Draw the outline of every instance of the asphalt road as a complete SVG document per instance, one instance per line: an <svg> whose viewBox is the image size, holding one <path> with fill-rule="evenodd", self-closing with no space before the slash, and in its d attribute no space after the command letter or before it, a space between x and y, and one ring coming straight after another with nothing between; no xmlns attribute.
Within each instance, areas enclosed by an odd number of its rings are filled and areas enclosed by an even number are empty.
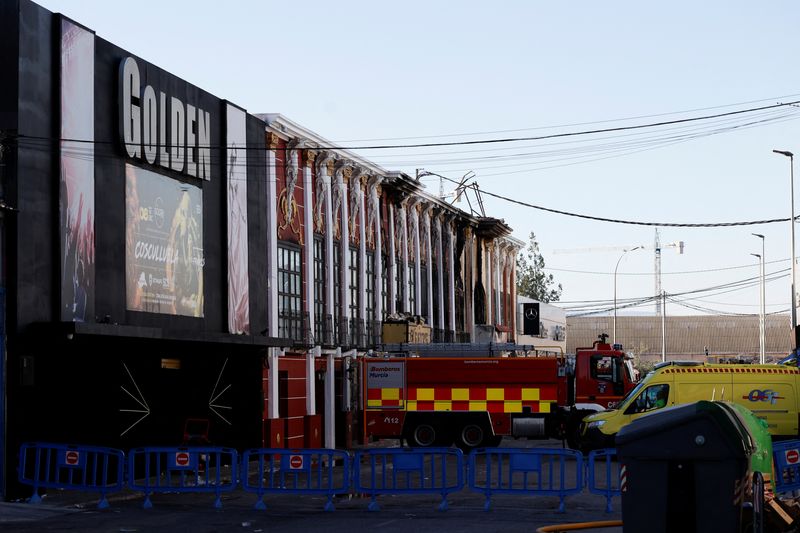
<svg viewBox="0 0 800 533"><path fill-rule="evenodd" d="M382 507L380 511L367 511L368 499L337 500L335 512L323 512L324 499L309 497L298 498L285 496L267 499L268 509L259 512L253 508L255 496L237 491L223 498L223 509L213 509L213 499L207 496L170 494L153 497L154 508L147 510L141 508L142 498L112 502L111 508L102 511L86 505L60 506L46 503L33 510L10 509L31 504L3 504L0 508L0 530L24 532L65 531L90 532L166 532L182 531L203 532L288 532L292 531L346 533L357 531L406 532L420 533L449 531L472 532L530 532L543 525L598 520L620 519L620 513L605 514L603 498L596 496L586 498L579 496L568 498L566 514L557 514L557 498L495 497L491 512L484 511L482 496L467 493L451 496L448 511L437 511L437 497L399 496L378 498ZM603 531L622 531L618 528Z"/></svg>

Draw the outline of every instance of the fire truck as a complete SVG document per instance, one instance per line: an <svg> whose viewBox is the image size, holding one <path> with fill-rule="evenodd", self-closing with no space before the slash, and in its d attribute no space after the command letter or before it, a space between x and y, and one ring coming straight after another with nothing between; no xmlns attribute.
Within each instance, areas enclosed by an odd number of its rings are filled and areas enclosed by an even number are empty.
<svg viewBox="0 0 800 533"><path fill-rule="evenodd" d="M589 348L577 349L574 357L532 355L530 350L511 344L413 344L385 345L384 352L362 359L363 441L380 438L398 438L415 447L446 446L454 444L463 449L498 445L503 436L565 439L571 447L577 447L580 420L585 416L612 406L635 386L636 371L620 345L609 345L605 333Z"/></svg>

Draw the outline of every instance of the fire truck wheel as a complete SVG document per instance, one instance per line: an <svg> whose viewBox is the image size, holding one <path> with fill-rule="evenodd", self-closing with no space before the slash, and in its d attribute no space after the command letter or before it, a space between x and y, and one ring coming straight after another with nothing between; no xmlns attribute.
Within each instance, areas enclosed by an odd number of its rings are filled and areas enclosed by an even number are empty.
<svg viewBox="0 0 800 533"><path fill-rule="evenodd" d="M426 423L421 423L414 428L411 438L411 443L413 446L424 447L428 447L433 446L437 438L437 430L433 425Z"/></svg>
<svg viewBox="0 0 800 533"><path fill-rule="evenodd" d="M461 429L457 443L458 447L464 450L468 450L482 446L486 435L484 429L478 424L471 423L466 425Z"/></svg>

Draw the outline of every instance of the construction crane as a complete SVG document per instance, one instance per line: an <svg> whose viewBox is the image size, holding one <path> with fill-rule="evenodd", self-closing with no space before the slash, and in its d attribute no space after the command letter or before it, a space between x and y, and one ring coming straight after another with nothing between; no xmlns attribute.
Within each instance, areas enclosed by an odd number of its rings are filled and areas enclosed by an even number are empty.
<svg viewBox="0 0 800 533"><path fill-rule="evenodd" d="M648 250L647 249L653 250L660 255L661 248L676 248L681 255L685 247L684 241L678 241L662 245L658 245L658 236L654 246L640 245L616 246L607 246L565 249L554 249L552 253L557 254L592 253L615 252L620 252L629 251L635 248Z"/></svg>
<svg viewBox="0 0 800 533"><path fill-rule="evenodd" d="M620 252L624 252L632 250L635 248L642 249L652 249L654 252L654 274L656 303L655 305L656 315L661 316L662 310L660 297L662 292L661 275L661 252L663 248L674 248L681 255L684 253L685 241L676 241L665 244L660 244L660 233L657 227L655 233L654 243L652 247L643 245L615 246L604 246L583 248L561 249L552 250L554 254L587 253Z"/></svg>
<svg viewBox="0 0 800 533"><path fill-rule="evenodd" d="M654 248L654 266L655 288L655 306L656 316L661 316L662 312L661 301L662 288L661 281L661 252L662 246L660 243L660 233L658 228L655 228ZM677 241L664 245L664 247L668 247L677 248L678 254L682 255L684 250L685 245L684 241Z"/></svg>
<svg viewBox="0 0 800 533"><path fill-rule="evenodd" d="M605 252L621 252L630 250L636 248L644 249L647 247L643 245L632 245L628 246L611 246L591 247L583 248L561 249L552 250L554 254L584 253Z"/></svg>

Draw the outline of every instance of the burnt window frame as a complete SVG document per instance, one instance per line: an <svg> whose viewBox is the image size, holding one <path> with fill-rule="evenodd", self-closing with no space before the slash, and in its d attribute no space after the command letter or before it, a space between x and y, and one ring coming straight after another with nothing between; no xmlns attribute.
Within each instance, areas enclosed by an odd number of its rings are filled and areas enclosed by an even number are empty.
<svg viewBox="0 0 800 533"><path fill-rule="evenodd" d="M325 241L322 235L315 235L313 239L313 273L314 277L313 284L314 292L313 296L314 326L314 338L319 342L323 337L323 333L326 313L325 312L326 286L327 286L326 251Z"/></svg>
<svg viewBox="0 0 800 533"><path fill-rule="evenodd" d="M280 242L278 246L278 285L277 289L278 295L278 337L302 340L302 331L303 327L302 320L302 259L300 247L294 243Z"/></svg>

